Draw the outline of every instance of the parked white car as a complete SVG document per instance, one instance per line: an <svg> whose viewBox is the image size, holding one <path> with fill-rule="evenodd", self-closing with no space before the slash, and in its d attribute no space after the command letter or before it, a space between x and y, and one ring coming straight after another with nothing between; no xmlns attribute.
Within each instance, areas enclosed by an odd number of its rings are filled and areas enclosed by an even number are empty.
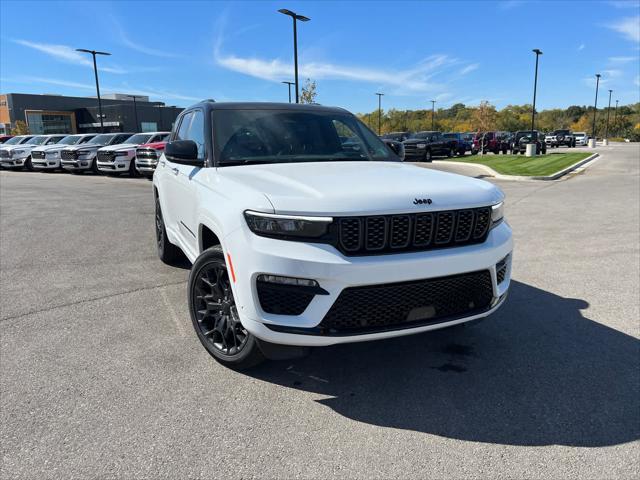
<svg viewBox="0 0 640 480"><path fill-rule="evenodd" d="M208 100L182 111L154 174L155 221L158 255L169 264L183 254L193 263L188 282L189 309L196 334L208 352L223 364L244 369L265 359L297 353L305 347L382 339L443 328L486 317L502 306L510 286L512 230L503 217L504 193L490 182L405 164L356 117L343 109L293 104L217 103Z"/></svg>
<svg viewBox="0 0 640 480"><path fill-rule="evenodd" d="M589 137L586 132L574 132L575 142L575 146L587 146L588 144Z"/></svg>
<svg viewBox="0 0 640 480"><path fill-rule="evenodd" d="M61 168L61 154L62 150L70 146L84 144L96 136L96 134L77 134L73 135L69 135L63 138L57 143L33 148L31 152L32 165L35 170L55 170Z"/></svg>
<svg viewBox="0 0 640 480"><path fill-rule="evenodd" d="M97 163L97 152L101 147L120 144L135 134L131 133L111 133L109 134L99 134L87 142L80 145L76 145L68 147L62 150L61 157L62 168L67 171L74 173L80 173L84 171L89 171L98 172Z"/></svg>
<svg viewBox="0 0 640 480"><path fill-rule="evenodd" d="M97 153L97 167L99 171L110 174L116 174L128 172L131 177L138 175L135 166L135 159L136 147L142 144L160 142L167 138L170 132L151 132L147 133L141 133L135 134L128 139L122 144L100 148Z"/></svg>
<svg viewBox="0 0 640 480"><path fill-rule="evenodd" d="M56 144L67 135L37 135L30 138L22 143L16 144L9 144L10 141L6 142L0 150L0 164L5 168L33 170L31 155L31 151L35 148L39 146L51 145Z"/></svg>

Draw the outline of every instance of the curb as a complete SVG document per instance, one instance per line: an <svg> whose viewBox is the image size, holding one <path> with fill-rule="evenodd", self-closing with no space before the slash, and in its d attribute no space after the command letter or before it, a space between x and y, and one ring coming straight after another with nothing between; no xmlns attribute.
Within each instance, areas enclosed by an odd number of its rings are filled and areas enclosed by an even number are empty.
<svg viewBox="0 0 640 480"><path fill-rule="evenodd" d="M600 156L599 153L594 153L588 157L573 164L560 171L548 176L528 176L506 175L500 174L491 168L485 165L477 163L446 161L438 161L439 164L452 165L462 165L476 167L483 171L490 176L502 180L522 181L539 180L546 181L555 180L577 169L594 160Z"/></svg>

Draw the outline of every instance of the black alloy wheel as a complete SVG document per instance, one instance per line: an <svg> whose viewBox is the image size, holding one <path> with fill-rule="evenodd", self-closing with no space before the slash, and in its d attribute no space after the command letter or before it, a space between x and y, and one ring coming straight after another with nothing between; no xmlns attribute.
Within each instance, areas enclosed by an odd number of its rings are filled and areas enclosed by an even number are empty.
<svg viewBox="0 0 640 480"><path fill-rule="evenodd" d="M156 195L155 202L155 229L157 245L157 250L159 258L165 263L171 265L175 264L180 257L180 251L178 247L169 242L167 235L165 224L160 205L159 199Z"/></svg>
<svg viewBox="0 0 640 480"><path fill-rule="evenodd" d="M222 250L220 246L214 246L204 251L198 258L194 264L189 277L189 304L192 321L199 339L208 352L221 363L231 368L240 369L250 368L262 362L265 358L260 349L256 338L245 329L240 320L231 285L231 281Z"/></svg>

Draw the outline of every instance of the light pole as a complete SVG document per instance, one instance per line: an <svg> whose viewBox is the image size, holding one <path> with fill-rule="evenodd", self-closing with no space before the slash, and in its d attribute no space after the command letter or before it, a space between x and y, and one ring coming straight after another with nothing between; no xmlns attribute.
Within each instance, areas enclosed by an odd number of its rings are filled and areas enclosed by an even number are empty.
<svg viewBox="0 0 640 480"><path fill-rule="evenodd" d="M598 94L599 84L599 80L601 76L601 74L596 74L596 81L597 79L596 88L595 101L594 106L594 110L592 126L592 135L594 147L595 147L596 137L596 120L597 104Z"/></svg>
<svg viewBox="0 0 640 480"><path fill-rule="evenodd" d="M534 79L534 87L533 100L532 111L531 130L535 132L535 110L537 90L538 65L539 60L539 56L543 54L542 50L536 49L531 50L536 54L535 72Z"/></svg>
<svg viewBox="0 0 640 480"><path fill-rule="evenodd" d="M618 104L619 100L616 100L616 104L614 112L614 128L615 134L617 137L618 132L617 121L617 112Z"/></svg>
<svg viewBox="0 0 640 480"><path fill-rule="evenodd" d="M607 113L606 125L605 134L605 139L608 139L609 125L610 111L611 101L612 91L614 90L609 89L609 99Z"/></svg>
<svg viewBox="0 0 640 480"><path fill-rule="evenodd" d="M138 131L140 124L139 126L138 118L137 105L136 100L137 96L135 95L125 95L125 96L133 99L134 105L134 111L136 127L135 130Z"/></svg>
<svg viewBox="0 0 640 480"><path fill-rule="evenodd" d="M294 62L295 84L295 93L296 103L299 103L299 91L298 68L297 38L297 21L308 22L310 18L297 14L287 9L279 9L278 12L291 17L293 21L294 52Z"/></svg>
<svg viewBox="0 0 640 480"><path fill-rule="evenodd" d="M283 84L287 84L288 86L288 96L289 102L290 104L292 99L291 96L291 85L295 85L295 83L294 82L282 81Z"/></svg>
<svg viewBox="0 0 640 480"><path fill-rule="evenodd" d="M99 51L83 49L76 49L76 51L81 52L92 54L94 70L96 86L98 102L101 133L104 133L103 119L101 101L99 86L97 66L96 59L96 55L101 55L110 56L111 54L107 52L103 52Z"/></svg>
<svg viewBox="0 0 640 480"><path fill-rule="evenodd" d="M378 105L379 103L378 110L378 135L382 134L381 133L381 97L385 94L381 93L376 93L376 94L378 97Z"/></svg>
<svg viewBox="0 0 640 480"><path fill-rule="evenodd" d="M433 132L434 128L434 122L435 110L435 106L436 100L431 100L432 106L432 114L431 129Z"/></svg>

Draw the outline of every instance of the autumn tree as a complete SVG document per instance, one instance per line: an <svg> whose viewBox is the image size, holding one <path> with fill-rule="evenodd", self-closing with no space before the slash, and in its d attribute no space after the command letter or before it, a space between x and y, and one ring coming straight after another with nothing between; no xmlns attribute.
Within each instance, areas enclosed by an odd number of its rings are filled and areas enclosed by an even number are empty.
<svg viewBox="0 0 640 480"><path fill-rule="evenodd" d="M15 122L15 127L11 130L11 134L14 135L26 135L30 133L30 131L28 126L25 121L19 120Z"/></svg>
<svg viewBox="0 0 640 480"><path fill-rule="evenodd" d="M300 99L300 103L309 104L316 103L317 91L317 85L315 81L307 78L305 83L301 90Z"/></svg>

